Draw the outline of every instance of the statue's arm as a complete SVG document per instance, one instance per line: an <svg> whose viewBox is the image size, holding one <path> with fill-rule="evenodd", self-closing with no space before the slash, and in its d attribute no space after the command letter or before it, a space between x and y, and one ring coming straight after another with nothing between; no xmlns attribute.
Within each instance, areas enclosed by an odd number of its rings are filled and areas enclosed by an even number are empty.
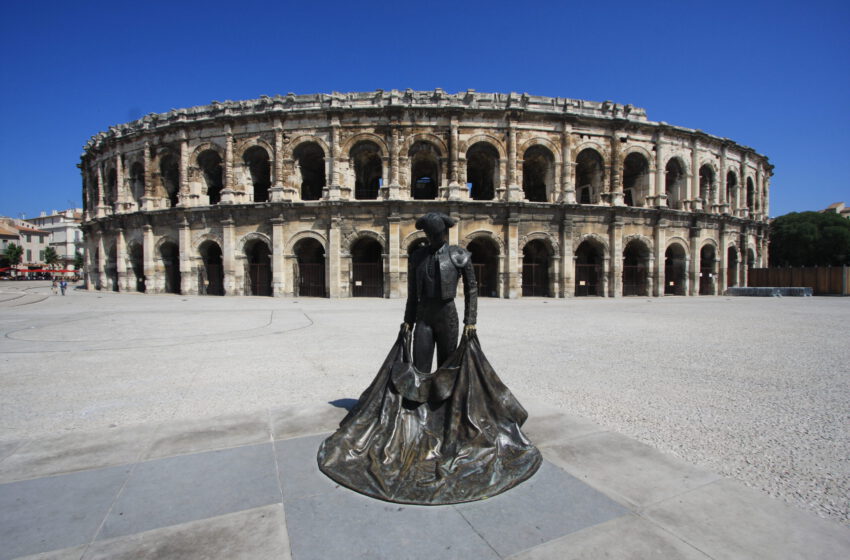
<svg viewBox="0 0 850 560"><path fill-rule="evenodd" d="M461 273L464 287L464 325L475 325L477 320L477 309L478 287L471 258L467 257L464 265L461 269Z"/></svg>
<svg viewBox="0 0 850 560"><path fill-rule="evenodd" d="M415 259L413 254L408 259L407 290L407 297L404 315L404 323L412 327L415 322L416 316L416 308L417 300L415 270Z"/></svg>

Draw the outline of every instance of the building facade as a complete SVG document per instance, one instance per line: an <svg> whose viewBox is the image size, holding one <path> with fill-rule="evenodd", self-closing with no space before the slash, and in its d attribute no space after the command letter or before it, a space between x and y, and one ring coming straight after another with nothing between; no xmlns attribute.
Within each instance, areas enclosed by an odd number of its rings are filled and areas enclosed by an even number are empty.
<svg viewBox="0 0 850 560"><path fill-rule="evenodd" d="M27 219L29 223L40 229L49 233L49 246L55 250L60 260L62 267L69 270L74 268L75 253L83 251L83 235L81 227L82 219L82 208L73 208L62 211L53 211L49 214L43 211L39 217Z"/></svg>
<svg viewBox="0 0 850 560"><path fill-rule="evenodd" d="M38 228L33 224L23 220L7 217L0 217L0 222L4 227L4 233L17 232L17 240L12 240L7 234L1 235L4 252L9 243L14 243L23 249L21 262L15 269L20 272L25 272L31 269L41 269L44 265L45 251L49 245L50 233Z"/></svg>
<svg viewBox="0 0 850 560"><path fill-rule="evenodd" d="M416 217L427 211L443 211L459 220L449 240L470 250L484 297L528 297L705 295L721 293L727 286L745 284L747 268L766 263L770 165L766 157L727 139L648 119L644 110L628 105L516 94L465 92L451 95L439 90L277 96L222 103L152 115L98 134L89 141L81 158L88 288L190 294L355 297L360 296L405 297L408 255L425 237L413 227Z"/></svg>

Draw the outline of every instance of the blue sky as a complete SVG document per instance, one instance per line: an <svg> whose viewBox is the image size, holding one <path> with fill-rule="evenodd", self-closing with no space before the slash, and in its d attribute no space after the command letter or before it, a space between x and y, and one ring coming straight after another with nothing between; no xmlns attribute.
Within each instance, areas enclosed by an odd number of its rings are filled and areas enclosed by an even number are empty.
<svg viewBox="0 0 850 560"><path fill-rule="evenodd" d="M850 2L746 2L516 2L354 2L196 1L78 2L6 2L0 22L0 215L38 215L39 211L80 206L79 154L90 135L146 114L230 99L247 99L265 95L406 88L514 92L626 103L646 108L650 119L706 131L752 147L769 157L776 170L771 183L771 215L823 208L835 201L850 202Z"/></svg>

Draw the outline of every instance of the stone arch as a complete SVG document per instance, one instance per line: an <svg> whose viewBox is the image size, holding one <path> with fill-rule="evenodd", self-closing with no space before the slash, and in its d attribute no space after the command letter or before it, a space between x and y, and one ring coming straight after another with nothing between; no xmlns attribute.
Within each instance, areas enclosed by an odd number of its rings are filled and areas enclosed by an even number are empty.
<svg viewBox="0 0 850 560"><path fill-rule="evenodd" d="M130 286L134 286L134 291L142 293L146 291L144 267L144 254L143 243L141 237L137 235L128 239L126 246L126 265L125 270L132 275L132 279L128 279L128 283L133 282Z"/></svg>
<svg viewBox="0 0 850 560"><path fill-rule="evenodd" d="M680 155L673 155L667 159L664 168L664 191L667 197L667 203L670 208L679 209L686 198L688 168L686 163Z"/></svg>
<svg viewBox="0 0 850 560"><path fill-rule="evenodd" d="M286 146L284 154L284 157L288 159L292 159L295 151L301 144L309 143L311 142L315 143L323 150L325 157L329 157L331 153L330 146L319 136L308 134L302 134L291 139Z"/></svg>
<svg viewBox="0 0 850 560"><path fill-rule="evenodd" d="M353 135L345 140L342 144L340 150L344 157L350 157L350 153L356 144L362 141L369 141L375 143L379 149L379 154L382 159L388 157L389 151L384 138L374 133L366 132L362 132Z"/></svg>
<svg viewBox="0 0 850 560"><path fill-rule="evenodd" d="M413 199L432 200L437 198L444 174L445 158L440 152L441 148L429 139L421 139L414 141L404 153L403 166L403 172L409 172L409 176L406 181L410 188L410 194Z"/></svg>
<svg viewBox="0 0 850 560"><path fill-rule="evenodd" d="M574 240L573 247L573 251L574 253L583 242L588 241L598 244L603 248L603 257L609 257L610 252L608 243L604 237L596 233L587 233L580 236L578 239Z"/></svg>
<svg viewBox="0 0 850 560"><path fill-rule="evenodd" d="M346 237L343 246L343 251L347 256L351 256L351 250L354 245L364 237L373 239L379 243L384 253L387 251L387 245L385 237L379 233L371 230L362 229L364 230L358 230L352 234Z"/></svg>
<svg viewBox="0 0 850 560"><path fill-rule="evenodd" d="M321 234L315 231L309 230L305 230L293 234L286 243L285 248L285 253L289 255L294 255L294 248L297 243L305 239L315 239L321 246L327 255L328 245L326 238Z"/></svg>
<svg viewBox="0 0 850 560"><path fill-rule="evenodd" d="M481 142L491 145L497 152L500 159L507 159L506 150L502 141L493 135L481 133L483 134L477 134L464 141L460 141L459 151L462 157L465 159L467 153L471 147Z"/></svg>
<svg viewBox="0 0 850 560"><path fill-rule="evenodd" d="M159 258L160 250L163 244L168 243L173 243L179 247L179 243L177 238L169 234L167 234L160 237L155 243L154 248L154 252L155 258Z"/></svg>
<svg viewBox="0 0 850 560"><path fill-rule="evenodd" d="M301 201L320 200L327 183L327 161L328 153L322 145L313 140L306 140L301 142L292 150L291 158L296 178L300 180L296 186L300 193Z"/></svg>
<svg viewBox="0 0 850 560"><path fill-rule="evenodd" d="M466 235L459 243L461 247L465 248L473 241L480 237L485 237L494 242L497 247L499 252L499 256L505 256L505 244L501 237L495 233L489 230L485 230L476 230Z"/></svg>
<svg viewBox="0 0 850 560"><path fill-rule="evenodd" d="M665 169L668 164L673 160L677 160L683 171L685 175L689 175L691 173L690 166L688 162L689 158L682 154L678 153L675 153L666 158L664 162Z"/></svg>
<svg viewBox="0 0 850 560"><path fill-rule="evenodd" d="M643 149L638 147L634 147L622 159L622 187L624 195L624 204L628 206L644 206L649 195L650 191L650 184L651 160Z"/></svg>
<svg viewBox="0 0 850 560"><path fill-rule="evenodd" d="M633 153L637 153L641 155L649 162L655 161L654 155L648 149L643 146L634 144L629 144L620 154L620 164L622 164L629 155Z"/></svg>
<svg viewBox="0 0 850 560"><path fill-rule="evenodd" d="M420 242L421 239L427 241L427 237L425 233L421 230L417 230L412 233L408 235L402 240L400 248L400 253L404 256L409 255L411 246Z"/></svg>
<svg viewBox="0 0 850 560"><path fill-rule="evenodd" d="M216 143L207 141L200 144L194 148L190 157L190 165L198 165L197 159L200 154L208 150L216 151L223 161L225 160L225 150Z"/></svg>
<svg viewBox="0 0 850 560"><path fill-rule="evenodd" d="M638 234L626 236L623 240L622 265L622 276L623 296L650 296L651 282L651 264L653 260L652 243L648 237Z"/></svg>
<svg viewBox="0 0 850 560"><path fill-rule="evenodd" d="M572 147L571 151L574 157L572 159L574 164L580 154L587 149L591 149L597 152L602 159L604 166L607 162L609 153L608 149L597 142L590 140L586 140L578 143L576 146Z"/></svg>
<svg viewBox="0 0 850 560"><path fill-rule="evenodd" d="M252 201L257 202L268 202L269 195L268 191L271 187L274 163L274 151L269 149L267 143L261 140L254 140L242 144L239 153L239 159L243 176L243 182L247 187L249 182L253 193Z"/></svg>
<svg viewBox="0 0 850 560"><path fill-rule="evenodd" d="M437 149L440 158L449 158L449 153L448 146L444 140L433 133L421 132L407 136L401 145L400 153L402 157L406 157L413 145L417 142L427 142L433 144Z"/></svg>
<svg viewBox="0 0 850 560"><path fill-rule="evenodd" d="M687 241L680 237L675 237L667 240L664 256L664 284L662 292L665 295L687 295L688 283L688 266L689 258Z"/></svg>
<svg viewBox="0 0 850 560"><path fill-rule="evenodd" d="M274 148L265 140L259 137L252 137L250 138L240 139L237 143L234 150L235 160L242 160L248 150L254 147L259 147L265 149L270 161L273 161L274 155Z"/></svg>
<svg viewBox="0 0 850 560"><path fill-rule="evenodd" d="M551 194L555 192L558 163L558 157L546 143L541 142L535 144L520 152L522 159L521 165L522 171L522 187L526 200L533 202L548 202L551 198Z"/></svg>
<svg viewBox="0 0 850 560"><path fill-rule="evenodd" d="M709 237L700 244L698 266L698 279L699 295L716 295L717 283L717 267L720 256L718 253L718 243Z"/></svg>
<svg viewBox="0 0 850 560"><path fill-rule="evenodd" d="M560 254L560 246L557 240L550 233L541 231L536 231L520 237L519 240L520 251L529 242L538 240L543 242L549 252L550 258Z"/></svg>
<svg viewBox="0 0 850 560"><path fill-rule="evenodd" d="M686 256L689 257L689 242L685 239L679 236L674 236L666 240L665 247L665 251L671 247L671 245L677 244L681 246L684 251Z"/></svg>
<svg viewBox="0 0 850 560"><path fill-rule="evenodd" d="M584 145L577 153L574 161L575 169L575 187L577 191L577 202L581 204L600 204L601 192L605 190L606 174L606 160L602 152L595 145Z"/></svg>
<svg viewBox="0 0 850 560"><path fill-rule="evenodd" d="M254 231L256 232L250 232L241 237L236 244L235 254L238 255L244 256L245 252L245 246L252 241L261 241L267 244L270 250L272 250L273 246L271 238L265 233Z"/></svg>
<svg viewBox="0 0 850 560"><path fill-rule="evenodd" d="M631 235L624 236L622 242L624 247L629 243L633 241L639 241L643 243L650 251L652 253L654 246L653 240L649 237L641 234L629 234Z"/></svg>
<svg viewBox="0 0 850 560"><path fill-rule="evenodd" d="M387 246L383 237L375 232L368 230L361 230L352 235L347 244L348 257L350 258L350 277L351 283L350 288L352 297L383 297L387 295L384 290L387 285L385 256L387 251Z"/></svg>
<svg viewBox="0 0 850 560"><path fill-rule="evenodd" d="M207 232L196 236L193 238L192 243L193 257L197 258L199 255L199 250L201 245L207 241L211 241L217 244L221 247L223 247L223 241L221 236L211 232Z"/></svg>
<svg viewBox="0 0 850 560"><path fill-rule="evenodd" d="M525 141L519 148L517 152L519 154L524 154L529 149L535 146L541 146L547 148L553 155L556 164L560 164L562 155L560 148L556 143L545 137L535 136Z"/></svg>

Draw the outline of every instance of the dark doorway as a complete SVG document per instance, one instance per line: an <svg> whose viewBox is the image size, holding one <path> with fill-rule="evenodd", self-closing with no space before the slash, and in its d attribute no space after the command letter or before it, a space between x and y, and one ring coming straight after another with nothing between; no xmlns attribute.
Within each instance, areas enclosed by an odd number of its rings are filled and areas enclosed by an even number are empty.
<svg viewBox="0 0 850 560"><path fill-rule="evenodd" d="M532 240L523 247L522 291L523 297L551 297L549 282L549 275L550 257L548 248L543 241L537 240Z"/></svg>
<svg viewBox="0 0 850 560"><path fill-rule="evenodd" d="M686 254L684 249L677 242L669 246L665 252L665 280L664 295L686 295Z"/></svg>
<svg viewBox="0 0 850 560"><path fill-rule="evenodd" d="M554 158L552 154L547 148L538 145L527 149L523 157L522 172L523 190L527 201L534 202L546 202L548 198L548 191L554 186Z"/></svg>
<svg viewBox="0 0 850 560"><path fill-rule="evenodd" d="M349 155L353 163L355 175L355 198L360 200L371 199L377 199L383 174L383 166L379 148L375 143L368 141L358 142L352 149Z"/></svg>
<svg viewBox="0 0 850 560"><path fill-rule="evenodd" d="M210 205L218 204L221 200L221 191L223 187L223 177L222 160L219 154L214 150L205 150L198 156L197 161L199 167L202 173Z"/></svg>
<svg viewBox="0 0 850 560"><path fill-rule="evenodd" d="M300 171L301 181L301 199L306 201L317 200L321 199L323 190L326 185L325 160L325 154L321 147L315 142L305 142L297 146L293 152L293 156Z"/></svg>
<svg viewBox="0 0 850 560"><path fill-rule="evenodd" d="M117 268L117 253L116 248L114 245L108 250L107 255L106 272L108 279L108 284L111 290L115 292L119 292L119 280Z"/></svg>
<svg viewBox="0 0 850 560"><path fill-rule="evenodd" d="M623 296L649 296L649 288L647 278L649 263L650 251L646 244L638 240L632 240L626 246L623 252Z"/></svg>
<svg viewBox="0 0 850 560"><path fill-rule="evenodd" d="M246 286L248 295L265 296L272 296L271 253L269 247L264 241L255 239L246 244L245 250L245 254L247 258L247 284Z"/></svg>
<svg viewBox="0 0 850 560"><path fill-rule="evenodd" d="M412 198L420 200L432 200L437 198L440 179L439 155L436 149L431 143L423 141L415 142L408 153L411 163L411 192Z"/></svg>
<svg viewBox="0 0 850 560"><path fill-rule="evenodd" d="M471 184L471 190L470 195L473 200L492 200L495 195L495 187L497 180L497 173L499 158L498 151L491 145L485 142L478 142L467 151L467 183Z"/></svg>
<svg viewBox="0 0 850 560"><path fill-rule="evenodd" d="M705 245L700 252L700 270L699 295L714 295L715 275L715 251L714 247L710 245Z"/></svg>
<svg viewBox="0 0 850 560"><path fill-rule="evenodd" d="M211 295L224 296L224 274L221 248L218 244L212 241L206 241L200 246L199 250L202 260L203 265L199 271L199 293L202 295Z"/></svg>
<svg viewBox="0 0 850 560"><path fill-rule="evenodd" d="M168 241L162 244L160 248L160 256L163 264L165 284L164 288L166 293L181 294L181 277L179 265L179 249L176 243Z"/></svg>
<svg viewBox="0 0 850 560"><path fill-rule="evenodd" d="M261 146L253 146L245 151L243 155L243 160L249 172L253 187L253 198L254 202L264 202L268 201L268 191L271 185L270 157L267 151Z"/></svg>
<svg viewBox="0 0 850 560"><path fill-rule="evenodd" d="M297 296L310 297L326 297L325 276L325 256L323 246L315 239L307 238L299 241L294 248L294 253L296 257L295 283Z"/></svg>
<svg viewBox="0 0 850 560"><path fill-rule="evenodd" d="M623 168L623 180L624 204L628 206L643 206L646 198L649 192L649 164L645 157L639 153L634 152L625 157Z"/></svg>
<svg viewBox="0 0 850 560"><path fill-rule="evenodd" d="M729 247L727 251L727 287L731 287L738 286L739 281L738 278L738 272L739 264L737 251L735 247Z"/></svg>
<svg viewBox="0 0 850 560"><path fill-rule="evenodd" d="M576 167L575 176L577 193L580 204L598 204L600 194L603 190L604 176L604 162L600 154L594 149L588 148L581 151L576 159Z"/></svg>
<svg viewBox="0 0 850 560"><path fill-rule="evenodd" d="M359 240L354 244L351 251L352 263L352 284L351 291L353 297L383 297L384 293L383 284L383 265L382 248L379 242L374 239L366 237Z"/></svg>
<svg viewBox="0 0 850 560"><path fill-rule="evenodd" d="M179 202L180 174L177 158L172 153L167 153L161 157L160 164L160 171L162 186L169 201L171 207L176 207Z"/></svg>
<svg viewBox="0 0 850 560"><path fill-rule="evenodd" d="M129 255L131 269L135 279L135 288L137 292L145 292L146 288L145 283L144 268L143 249L140 244L137 243L130 246Z"/></svg>
<svg viewBox="0 0 850 560"><path fill-rule="evenodd" d="M499 297L498 272L499 250L495 243L488 238L482 236L474 239L468 244L467 249L471 254L471 259L475 273L478 285L479 297Z"/></svg>
<svg viewBox="0 0 850 560"><path fill-rule="evenodd" d="M598 243L587 240L580 244L575 253L575 296L579 297L588 296L602 296L600 282L603 272L603 257L604 253L602 248Z"/></svg>
<svg viewBox="0 0 850 560"><path fill-rule="evenodd" d="M685 168L679 159L674 157L669 160L665 169L665 190L667 197L667 204L669 208L679 209L681 205L680 203L684 196L686 177Z"/></svg>

